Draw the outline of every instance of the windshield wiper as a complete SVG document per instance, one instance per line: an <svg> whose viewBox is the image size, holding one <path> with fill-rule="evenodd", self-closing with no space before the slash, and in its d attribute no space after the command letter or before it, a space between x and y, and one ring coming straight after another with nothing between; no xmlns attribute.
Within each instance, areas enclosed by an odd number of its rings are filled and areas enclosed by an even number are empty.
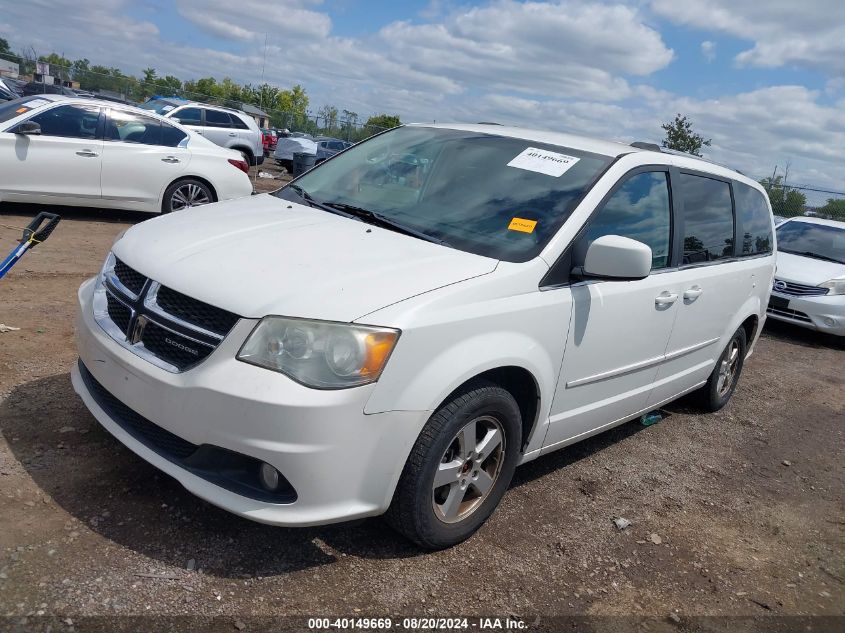
<svg viewBox="0 0 845 633"><path fill-rule="evenodd" d="M809 251L805 251L801 252L785 249L777 249L783 252L808 257L840 264L845 264L845 262L835 258L828 256L816 253Z"/></svg>
<svg viewBox="0 0 845 633"><path fill-rule="evenodd" d="M323 205L342 212L350 217L354 217L369 223L430 242L445 246L450 246L445 240L432 236L403 224L396 221L382 214L353 205L335 202L324 202Z"/></svg>

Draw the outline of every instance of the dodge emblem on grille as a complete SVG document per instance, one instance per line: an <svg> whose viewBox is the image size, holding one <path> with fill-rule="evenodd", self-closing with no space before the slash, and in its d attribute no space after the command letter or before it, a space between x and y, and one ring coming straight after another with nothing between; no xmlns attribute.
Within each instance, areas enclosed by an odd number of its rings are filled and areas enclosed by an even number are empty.
<svg viewBox="0 0 845 633"><path fill-rule="evenodd" d="M165 342L170 345L194 356L199 356L199 351L185 345L168 337L165 337Z"/></svg>
<svg viewBox="0 0 845 633"><path fill-rule="evenodd" d="M143 315L139 315L127 337L127 341L133 345L141 341L144 331L148 321L147 317Z"/></svg>

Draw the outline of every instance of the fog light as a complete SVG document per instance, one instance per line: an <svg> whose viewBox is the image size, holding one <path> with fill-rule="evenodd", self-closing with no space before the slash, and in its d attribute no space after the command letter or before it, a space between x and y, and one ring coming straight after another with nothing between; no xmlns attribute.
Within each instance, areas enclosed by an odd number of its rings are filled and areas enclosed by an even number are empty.
<svg viewBox="0 0 845 633"><path fill-rule="evenodd" d="M267 463L262 463L260 467L259 475L262 485L269 491L274 491L278 488L279 482L279 472L274 467Z"/></svg>

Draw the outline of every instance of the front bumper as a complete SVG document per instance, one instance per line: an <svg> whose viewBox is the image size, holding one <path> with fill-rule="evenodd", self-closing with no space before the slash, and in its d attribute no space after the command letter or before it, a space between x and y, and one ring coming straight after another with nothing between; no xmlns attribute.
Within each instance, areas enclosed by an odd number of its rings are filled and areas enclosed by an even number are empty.
<svg viewBox="0 0 845 633"><path fill-rule="evenodd" d="M187 490L215 505L239 515L263 523L288 526L317 525L382 514L387 508L410 449L431 412L389 412L365 416L363 410L374 385L345 390L323 391L306 388L279 374L235 360L236 352L256 322L242 319L213 353L197 367L176 375L158 368L113 341L94 320L92 308L93 279L80 286L76 334L80 361L99 385L132 412L192 445L217 447L272 464L292 486L296 500L285 503L273 503L240 494L215 483L163 456L135 437L100 404L77 366L72 370L73 387L101 425L136 454L179 481Z"/></svg>
<svg viewBox="0 0 845 633"><path fill-rule="evenodd" d="M828 295L800 297L773 291L771 297L767 311L767 317L807 328L835 335L845 336L845 295Z"/></svg>

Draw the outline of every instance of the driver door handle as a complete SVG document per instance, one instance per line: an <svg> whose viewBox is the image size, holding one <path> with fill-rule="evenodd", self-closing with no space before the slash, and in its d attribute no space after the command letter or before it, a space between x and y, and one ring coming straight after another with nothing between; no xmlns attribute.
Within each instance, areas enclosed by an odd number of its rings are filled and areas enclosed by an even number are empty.
<svg viewBox="0 0 845 633"><path fill-rule="evenodd" d="M227 135L231 137L236 137L237 135L237 133L233 132L231 132Z"/></svg>
<svg viewBox="0 0 845 633"><path fill-rule="evenodd" d="M168 156L166 157L161 159L162 162L171 163L179 163L180 161L179 159L173 156Z"/></svg>
<svg viewBox="0 0 845 633"><path fill-rule="evenodd" d="M678 298L678 293L671 293L664 291L654 299L657 306L667 306L673 304Z"/></svg>
<svg viewBox="0 0 845 633"><path fill-rule="evenodd" d="M83 150L75 152L78 156L87 157L95 157L99 154L89 149L85 149Z"/></svg>
<svg viewBox="0 0 845 633"><path fill-rule="evenodd" d="M685 300L693 300L699 297L703 293L703 289L698 286L693 286L684 292L683 296Z"/></svg>

